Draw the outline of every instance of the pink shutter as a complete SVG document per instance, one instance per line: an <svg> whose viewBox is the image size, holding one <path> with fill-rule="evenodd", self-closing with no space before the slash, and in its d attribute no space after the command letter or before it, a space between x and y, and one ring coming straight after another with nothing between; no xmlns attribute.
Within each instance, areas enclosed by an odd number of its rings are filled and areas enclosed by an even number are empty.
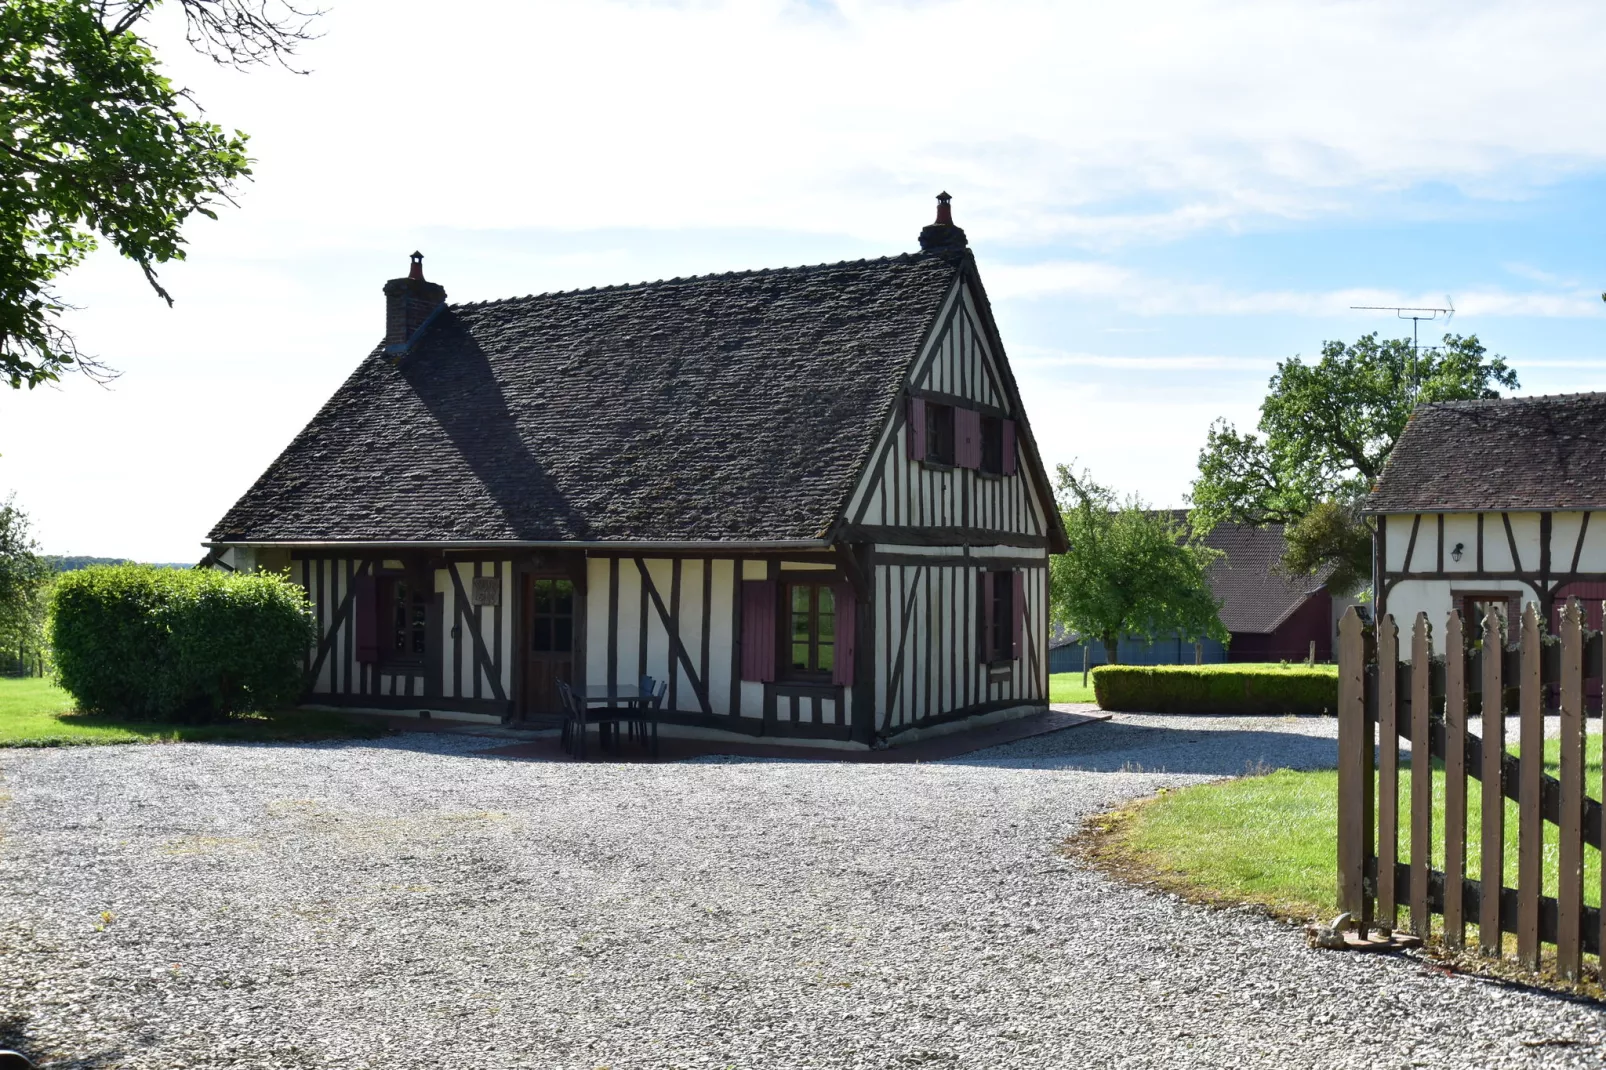
<svg viewBox="0 0 1606 1070"><path fill-rule="evenodd" d="M1006 419L1002 422L1002 474L1007 476L1016 474L1017 469L1016 456L1016 425L1014 421Z"/></svg>
<svg viewBox="0 0 1606 1070"><path fill-rule="evenodd" d="M908 433L907 440L910 459L920 461L925 459L927 450L926 437L926 416L924 399L910 398L908 405Z"/></svg>
<svg viewBox="0 0 1606 1070"><path fill-rule="evenodd" d="M352 610L354 625L355 654L357 662L368 664L377 663L380 659L380 648L378 632L378 620L379 608L377 604L376 581L373 576L365 573L354 578L354 597Z"/></svg>
<svg viewBox="0 0 1606 1070"><path fill-rule="evenodd" d="M981 461L981 413L975 410L957 407L954 411L956 446L955 450L957 467L979 469Z"/></svg>
<svg viewBox="0 0 1606 1070"><path fill-rule="evenodd" d="M1022 656L1024 623L1026 606L1025 589L1025 571L1016 569L1012 574L1013 580L1011 660L1017 660Z"/></svg>
<svg viewBox="0 0 1606 1070"><path fill-rule="evenodd" d="M994 573L985 570L980 573L980 588L979 605L980 617L978 635L980 646L977 658L983 662L990 662L994 648L993 635L993 625Z"/></svg>
<svg viewBox="0 0 1606 1070"><path fill-rule="evenodd" d="M766 580L749 581L742 582L742 634L741 679L750 681L771 682L775 679L776 615L776 584Z"/></svg>
<svg viewBox="0 0 1606 1070"><path fill-rule="evenodd" d="M844 581L833 585L835 620L835 658L833 668L833 685L852 686L855 678L856 597L851 586Z"/></svg>

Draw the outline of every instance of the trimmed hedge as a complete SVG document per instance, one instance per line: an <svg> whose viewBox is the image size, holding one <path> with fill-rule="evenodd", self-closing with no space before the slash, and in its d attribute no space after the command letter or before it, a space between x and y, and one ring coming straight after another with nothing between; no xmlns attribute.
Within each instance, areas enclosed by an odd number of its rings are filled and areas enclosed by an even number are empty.
<svg viewBox="0 0 1606 1070"><path fill-rule="evenodd" d="M83 711L133 719L204 720L252 710L271 710L293 703L303 691L302 661L316 634L304 592L285 577L264 573L244 574L135 565L93 567L62 575L53 594L51 632L58 681Z"/></svg>
<svg viewBox="0 0 1606 1070"><path fill-rule="evenodd" d="M1337 704L1337 672L1333 666L1237 666L1230 664L1206 666L1141 666L1105 665L1091 670L1096 701L1103 710L1125 712L1202 713L1262 715L1335 713Z"/></svg>

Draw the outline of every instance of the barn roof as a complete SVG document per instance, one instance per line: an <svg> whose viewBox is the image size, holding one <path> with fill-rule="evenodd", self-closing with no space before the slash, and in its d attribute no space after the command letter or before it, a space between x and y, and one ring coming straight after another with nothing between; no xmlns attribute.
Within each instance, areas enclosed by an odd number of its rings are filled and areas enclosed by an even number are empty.
<svg viewBox="0 0 1606 1070"><path fill-rule="evenodd" d="M925 253L835 264L717 275L443 307L424 325L401 357L377 347L211 532L212 541L785 541L822 539L847 497L948 291L971 257Z"/></svg>
<svg viewBox="0 0 1606 1070"><path fill-rule="evenodd" d="M1366 507L1371 513L1506 510L1606 509L1606 392L1426 404L1417 409L1398 440Z"/></svg>
<svg viewBox="0 0 1606 1070"><path fill-rule="evenodd" d="M1208 546L1225 553L1207 568L1207 579L1216 598L1221 601L1220 619L1230 633L1268 634L1276 630L1305 600L1325 585L1325 574L1288 576L1277 568L1286 547L1282 524L1274 524L1263 528L1227 523L1218 524L1202 541Z"/></svg>

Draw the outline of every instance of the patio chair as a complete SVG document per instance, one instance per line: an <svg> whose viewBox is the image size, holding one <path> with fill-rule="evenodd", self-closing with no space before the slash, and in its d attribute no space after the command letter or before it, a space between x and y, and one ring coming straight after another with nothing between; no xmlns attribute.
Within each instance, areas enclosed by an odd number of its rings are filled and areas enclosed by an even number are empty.
<svg viewBox="0 0 1606 1070"><path fill-rule="evenodd" d="M628 733L632 739L639 739L644 747L646 744L646 719L637 717L631 720L628 726ZM656 685L653 677L649 675L642 675L639 680L638 687L640 693L649 694L654 692ZM638 712L644 708L645 703L637 707Z"/></svg>
<svg viewBox="0 0 1606 1070"><path fill-rule="evenodd" d="M619 751L619 724L632 718L633 711L626 707L589 708L582 697L578 696L568 684L560 681L557 686L566 714L566 748L580 760L586 758L588 725L597 725L599 730L599 744L606 750L611 742L615 754Z"/></svg>
<svg viewBox="0 0 1606 1070"><path fill-rule="evenodd" d="M557 681L557 686L564 719L562 734L562 743L563 749L579 758L584 758L585 726L585 713L583 705L577 700L567 682Z"/></svg>
<svg viewBox="0 0 1606 1070"><path fill-rule="evenodd" d="M643 679L641 689L643 693L651 692L651 700L643 703L638 707L638 724L642 736L643 746L647 745L647 725L651 726L650 754L655 758L658 754L658 732L659 714L667 689L667 682L659 681L654 684L650 677Z"/></svg>

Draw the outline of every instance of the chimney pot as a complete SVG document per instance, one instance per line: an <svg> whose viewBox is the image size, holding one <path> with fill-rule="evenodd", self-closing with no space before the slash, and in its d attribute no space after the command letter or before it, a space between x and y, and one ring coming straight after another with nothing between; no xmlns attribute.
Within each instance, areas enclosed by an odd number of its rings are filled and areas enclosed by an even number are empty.
<svg viewBox="0 0 1606 1070"><path fill-rule="evenodd" d="M920 233L919 241L923 252L940 254L955 254L967 248L968 242L964 231L952 222L951 195L945 191L936 195L938 204L935 222L925 227Z"/></svg>
<svg viewBox="0 0 1606 1070"><path fill-rule="evenodd" d="M383 287L386 300L386 322L385 345L392 348L406 346L426 320L445 302L446 294L443 286L424 280L422 265L423 253L415 251L412 255L408 276L388 280Z"/></svg>

